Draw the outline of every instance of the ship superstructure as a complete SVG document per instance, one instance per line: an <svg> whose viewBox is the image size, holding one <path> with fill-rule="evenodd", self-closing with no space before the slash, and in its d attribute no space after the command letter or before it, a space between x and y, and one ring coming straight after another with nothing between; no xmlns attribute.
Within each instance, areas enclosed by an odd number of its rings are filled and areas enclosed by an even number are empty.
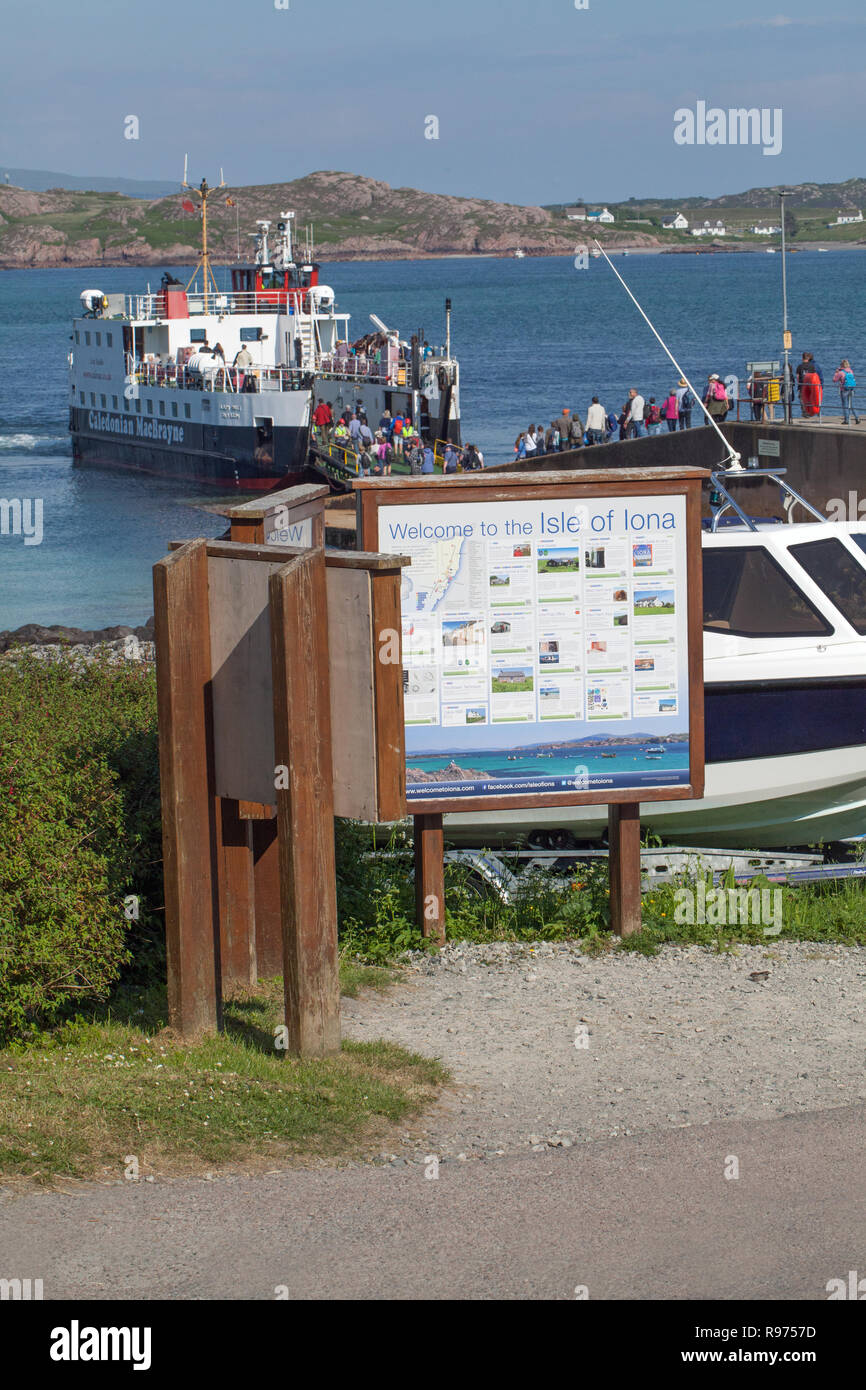
<svg viewBox="0 0 866 1390"><path fill-rule="evenodd" d="M83 312L74 321L70 368L70 427L75 458L203 482L223 488L266 489L307 471L312 412L318 398L330 402L336 419L346 407L361 407L374 428L385 411L410 417L425 439L460 439L459 367L450 350L450 326L445 347L432 349L417 333L408 341L371 314L376 330L352 342L348 314L338 312L333 288L321 283L310 234L300 259L295 252L292 211L257 223L254 259L228 269L226 287L218 286L207 251L207 183L201 184L203 249L201 262L186 286L166 272L158 290L141 294L103 294L98 288L81 293Z"/></svg>

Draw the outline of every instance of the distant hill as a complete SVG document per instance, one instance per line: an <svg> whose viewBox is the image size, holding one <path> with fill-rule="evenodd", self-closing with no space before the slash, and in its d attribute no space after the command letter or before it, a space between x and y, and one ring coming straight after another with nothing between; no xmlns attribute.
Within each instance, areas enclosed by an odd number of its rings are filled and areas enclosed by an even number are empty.
<svg viewBox="0 0 866 1390"><path fill-rule="evenodd" d="M390 187L387 183L346 172L320 171L293 181L215 191L209 205L210 246L215 259L224 263L247 258L257 218L275 219L283 209L295 210L298 232L312 222L317 250L328 259L405 259L434 256L511 255L519 244L528 255L573 255L595 235L609 248L679 251L748 249L767 240L752 234L751 225L777 221L778 195L774 189L759 189L715 199L635 200L609 206L616 219L614 225L569 221L562 206L525 206ZM199 214L185 211L179 188L164 196L147 198L109 190L33 189L0 185L0 267L188 264L196 256L200 231ZM839 185L800 184L787 204L796 217L790 231L794 240L863 243L866 223L827 228L838 212L866 206L866 180L855 179ZM664 231L661 220L680 208L691 221L723 218L729 234L725 239L697 241L686 232Z"/></svg>
<svg viewBox="0 0 866 1390"><path fill-rule="evenodd" d="M0 181L10 184L29 191L46 191L50 189L57 189L77 191L118 192L133 198L153 199L172 194L178 187L177 181L162 180L158 181L141 180L113 177L73 175L43 170L18 169L0 164Z"/></svg>
<svg viewBox="0 0 866 1390"><path fill-rule="evenodd" d="M281 210L295 210L299 232L308 222L314 224L316 247L331 259L390 259L473 254L508 255L520 244L528 254L572 254L587 234L546 209L427 193L344 172L320 171L291 182L218 190L209 201L209 243L215 259L225 262L248 257L256 218L276 218ZM70 265L175 264L187 262L196 255L200 229L198 214L184 212L181 193L147 202L110 192L32 191L0 186L0 265L5 267ZM604 237L611 246L657 246L656 237L608 227Z"/></svg>

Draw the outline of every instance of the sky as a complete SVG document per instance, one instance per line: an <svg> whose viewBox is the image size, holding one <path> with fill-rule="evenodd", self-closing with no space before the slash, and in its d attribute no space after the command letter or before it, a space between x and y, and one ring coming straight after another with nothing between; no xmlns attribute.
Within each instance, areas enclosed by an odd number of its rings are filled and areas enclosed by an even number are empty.
<svg viewBox="0 0 866 1390"><path fill-rule="evenodd" d="M179 178L188 151L191 178L224 176L233 185L286 181L319 169L343 169L400 186L523 204L719 194L779 183L832 182L866 174L858 137L866 116L866 7L858 0L820 6L812 0L737 0L696 6L692 0L577 0L500 0L365 0L171 0L132 4L127 0L32 0L6 9L0 67L0 161L14 167L146 179ZM782 152L764 156L761 146L676 144L674 112L706 105L782 110ZM138 139L125 139L129 116L137 117Z"/></svg>

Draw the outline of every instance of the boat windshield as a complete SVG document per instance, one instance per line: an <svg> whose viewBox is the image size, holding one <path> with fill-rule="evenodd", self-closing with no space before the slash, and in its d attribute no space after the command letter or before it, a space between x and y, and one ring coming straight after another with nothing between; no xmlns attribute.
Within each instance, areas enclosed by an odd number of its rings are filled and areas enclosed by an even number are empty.
<svg viewBox="0 0 866 1390"><path fill-rule="evenodd" d="M859 634L866 634L866 570L838 538L829 538L789 546L790 552L818 586L826 593L834 605ZM854 541L862 545L863 537L853 536Z"/></svg>
<svg viewBox="0 0 866 1390"><path fill-rule="evenodd" d="M704 630L754 638L805 637L832 633L833 629L767 550L761 545L705 549L703 555Z"/></svg>

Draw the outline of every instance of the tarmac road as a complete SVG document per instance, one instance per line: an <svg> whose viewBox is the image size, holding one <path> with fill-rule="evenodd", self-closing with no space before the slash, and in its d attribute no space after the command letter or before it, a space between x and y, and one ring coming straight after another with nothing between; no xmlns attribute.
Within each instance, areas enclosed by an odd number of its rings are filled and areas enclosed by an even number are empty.
<svg viewBox="0 0 866 1390"><path fill-rule="evenodd" d="M282 1285L291 1299L574 1299L577 1286L585 1286L590 1299L827 1299L826 1282L857 1270L866 1277L866 1159L863 1142L866 1107L860 1104L779 1118L715 1122L542 1152L442 1164L435 1181L417 1164L288 1171L277 1175L115 1185L5 1198L0 1205L0 1276L43 1278L45 1298L273 1299ZM732 1155L739 1160L739 1178L724 1177Z"/></svg>

